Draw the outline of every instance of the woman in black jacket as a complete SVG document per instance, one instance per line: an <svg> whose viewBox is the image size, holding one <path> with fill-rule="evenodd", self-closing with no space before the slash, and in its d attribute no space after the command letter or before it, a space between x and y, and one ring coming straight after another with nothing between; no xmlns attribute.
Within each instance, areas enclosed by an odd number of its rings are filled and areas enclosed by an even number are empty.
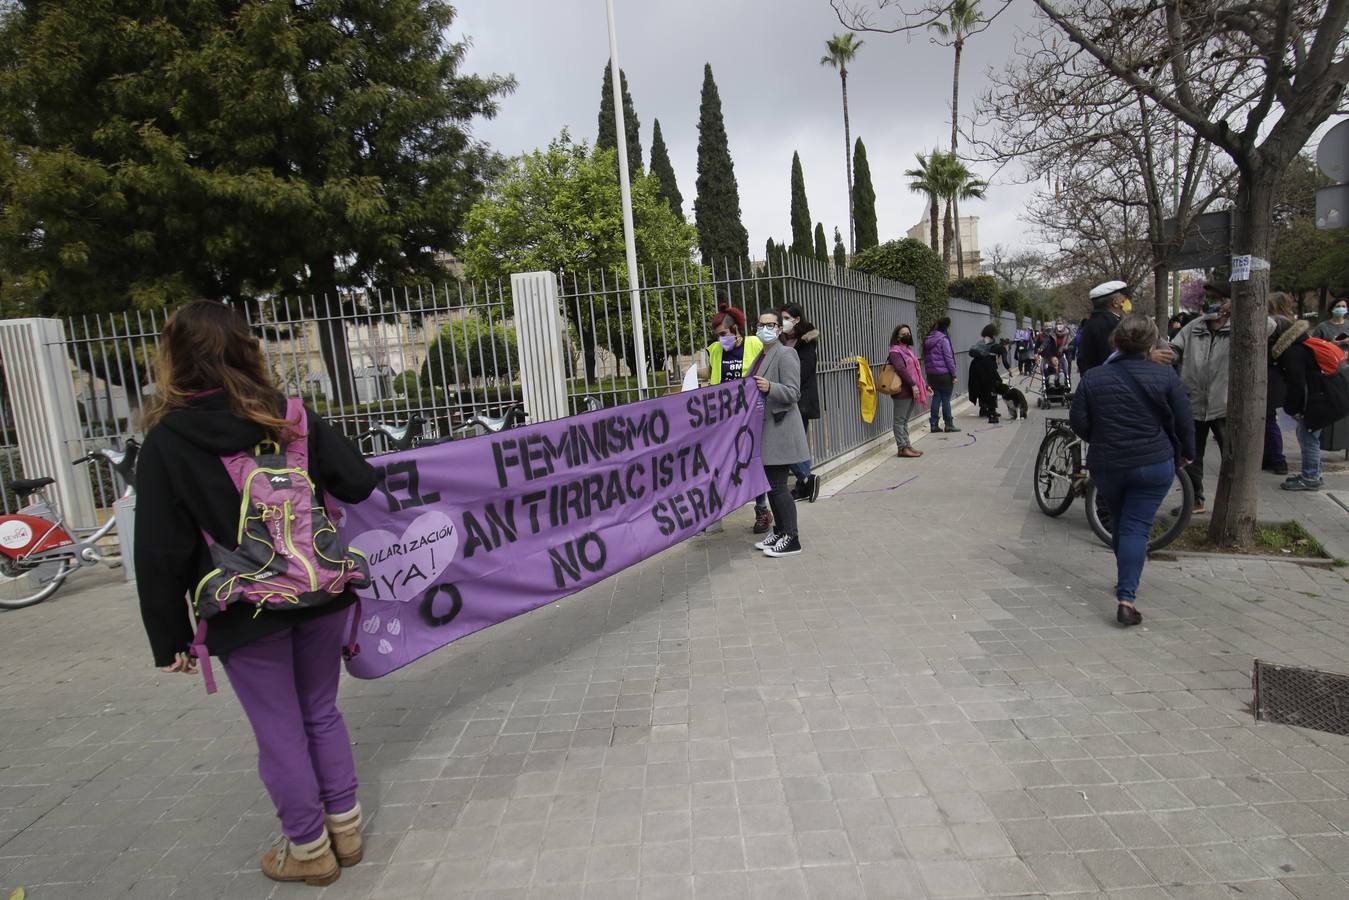
<svg viewBox="0 0 1349 900"><path fill-rule="evenodd" d="M1119 355L1083 374L1069 412L1072 430L1089 443L1087 467L1110 516L1117 567L1117 622L1126 626L1139 624L1142 618L1135 606L1136 593L1146 558L1148 542L1154 519L1174 480L1177 464L1186 465L1195 456L1195 431L1189 399L1174 368L1149 362L1148 355L1158 340L1158 328L1149 317L1133 314L1124 317L1110 338Z"/></svg>
<svg viewBox="0 0 1349 900"><path fill-rule="evenodd" d="M1271 339L1271 357L1281 373L1284 386L1283 408L1297 423L1297 436L1301 451L1301 472L1283 481L1281 488L1292 491L1318 491L1322 485L1320 433L1322 429L1349 414L1349 382L1342 368L1333 375L1325 376L1313 352L1306 344L1309 323L1304 320L1289 323L1285 320L1279 325Z"/></svg>
<svg viewBox="0 0 1349 900"><path fill-rule="evenodd" d="M156 392L145 417L148 435L138 460L135 553L141 611L156 665L166 672L195 673L198 641L219 658L254 730L259 750L258 770L276 808L284 837L262 857L262 873L274 880L327 884L339 877L341 865L354 865L362 856L356 771L349 737L336 701L347 612L356 599L349 589L330 597L321 590L291 596L272 579L286 578L298 560L313 575L317 568L305 527L285 531L285 551L269 545L267 570L238 578L194 641L188 596L217 565L212 549L233 551L240 531L241 494L223 460L273 441L279 450L293 440L307 440L307 471L318 499L326 493L350 503L366 499L377 485L376 473L354 448L319 416L294 404L305 418L286 418L288 405L271 380L259 343L240 316L222 303L199 300L177 311L167 322L156 362ZM271 587L271 597L292 596L294 609L263 608L238 599L234 590L244 582ZM262 523L285 521L281 508L260 502Z"/></svg>
<svg viewBox="0 0 1349 900"><path fill-rule="evenodd" d="M818 329L806 320L803 308L799 305L793 304L783 308L780 313L782 327L781 342L797 352L800 364L800 397L798 407L809 439L810 421L820 417L818 387L816 378L819 335ZM806 500L813 502L817 499L820 487L819 478L811 473L811 460L806 460L790 467L795 479L795 485L792 493L795 500Z"/></svg>

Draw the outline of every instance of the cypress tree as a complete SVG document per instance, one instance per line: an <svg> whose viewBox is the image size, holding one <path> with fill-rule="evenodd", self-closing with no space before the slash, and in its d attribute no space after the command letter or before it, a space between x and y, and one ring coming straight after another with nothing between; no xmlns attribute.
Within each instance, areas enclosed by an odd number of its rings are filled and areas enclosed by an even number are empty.
<svg viewBox="0 0 1349 900"><path fill-rule="evenodd" d="M634 181L642 172L643 153L640 137L640 125L628 87L624 71L620 69L620 88L622 96L625 131L627 138L628 166L630 178ZM598 120L598 133L595 148L617 150L617 140L614 115L611 69L611 63L606 63L602 86L601 103Z"/></svg>
<svg viewBox="0 0 1349 900"><path fill-rule="evenodd" d="M678 187L676 178L663 137L659 121L657 118L654 122L650 170L657 180L657 195L666 202L674 213L682 219L684 215L682 208L683 197Z"/></svg>
<svg viewBox="0 0 1349 900"><path fill-rule="evenodd" d="M842 239L841 232L839 228L835 225L834 232L834 237L833 260L835 265L840 268L845 268L847 265L847 251Z"/></svg>
<svg viewBox="0 0 1349 900"><path fill-rule="evenodd" d="M741 221L740 200L727 138L719 95L710 64L705 64L700 106L695 218L703 261L709 264L737 264L748 257L748 234Z"/></svg>
<svg viewBox="0 0 1349 900"><path fill-rule="evenodd" d="M854 183L853 196L855 225L856 253L879 245L874 189L864 144L859 136L855 143L854 162Z"/></svg>
<svg viewBox="0 0 1349 900"><path fill-rule="evenodd" d="M814 234L814 254L817 260L824 264L828 264L830 260L828 245L822 223L816 223Z"/></svg>
<svg viewBox="0 0 1349 900"><path fill-rule="evenodd" d="M790 210L792 235L791 252L801 256L810 256L813 252L811 220L805 189L803 172L798 153L794 152L791 173L791 203Z"/></svg>

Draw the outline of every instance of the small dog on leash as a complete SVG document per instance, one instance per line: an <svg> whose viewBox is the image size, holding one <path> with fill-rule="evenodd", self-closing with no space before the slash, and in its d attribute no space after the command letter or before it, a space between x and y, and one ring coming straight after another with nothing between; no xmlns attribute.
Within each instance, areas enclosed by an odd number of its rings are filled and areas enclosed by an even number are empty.
<svg viewBox="0 0 1349 900"><path fill-rule="evenodd" d="M1005 401L1011 420L1024 419L1028 416L1028 402L1023 392L1016 388L1004 382L1000 382L995 389L995 393Z"/></svg>

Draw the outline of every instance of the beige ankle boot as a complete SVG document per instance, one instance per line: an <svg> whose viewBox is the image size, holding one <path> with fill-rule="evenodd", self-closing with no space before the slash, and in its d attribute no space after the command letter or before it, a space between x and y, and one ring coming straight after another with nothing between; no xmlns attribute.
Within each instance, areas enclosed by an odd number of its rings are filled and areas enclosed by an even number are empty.
<svg viewBox="0 0 1349 900"><path fill-rule="evenodd" d="M324 886L336 881L340 875L340 868L333 852L329 837L326 833L314 841L304 844L295 844L283 835L262 857L261 868L264 875L274 881L293 882L302 881L311 886Z"/></svg>
<svg viewBox="0 0 1349 900"><path fill-rule="evenodd" d="M346 813L325 816L328 832L331 837L337 860L342 867L349 867L357 864L363 859L363 839L361 834L362 818L360 806L358 802L354 808Z"/></svg>

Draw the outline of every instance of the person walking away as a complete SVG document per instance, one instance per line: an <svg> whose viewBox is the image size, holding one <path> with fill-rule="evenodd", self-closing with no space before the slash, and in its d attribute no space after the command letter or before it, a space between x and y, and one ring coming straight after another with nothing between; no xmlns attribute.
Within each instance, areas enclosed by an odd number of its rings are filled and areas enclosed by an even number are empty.
<svg viewBox="0 0 1349 900"><path fill-rule="evenodd" d="M1231 334L1229 289L1220 285L1205 285L1205 314L1185 326L1169 343L1179 359L1180 376L1190 399L1196 428L1196 451L1187 470L1193 484L1195 496L1194 513L1206 513L1204 479L1204 465L1208 440L1211 435L1221 454L1224 450Z"/></svg>
<svg viewBox="0 0 1349 900"><path fill-rule="evenodd" d="M787 486L791 466L810 457L805 428L799 412L800 384L800 363L798 355L780 342L781 325L776 311L766 311L759 316L756 336L764 347L762 360L754 371L756 386L763 396L764 420L761 448L761 460L770 485L768 496L774 518L774 527L767 538L755 545L770 557L792 556L803 552L798 532L795 503Z"/></svg>
<svg viewBox="0 0 1349 900"><path fill-rule="evenodd" d="M1327 320L1318 324L1311 331L1311 336L1332 342L1349 353L1349 300L1341 296L1333 302L1329 316Z"/></svg>
<svg viewBox="0 0 1349 900"><path fill-rule="evenodd" d="M800 305L792 304L781 310L780 318L782 325L781 343L796 351L800 364L801 396L798 405L809 445L810 422L820 417L819 393L816 374L817 368L819 330L806 320L804 310ZM792 466L795 483L792 495L795 500L815 502L819 495L820 482L818 477L812 474L811 458Z"/></svg>
<svg viewBox="0 0 1349 900"><path fill-rule="evenodd" d="M165 326L156 363L155 392L146 413L147 436L138 460L135 556L141 614L156 665L166 672L195 673L200 656L209 691L215 689L205 652L218 656L252 727L258 748L258 771L280 819L282 838L261 858L262 873L272 880L328 884L362 858L361 813L351 741L336 702L348 608L357 601L349 586L363 559L338 543L332 528L320 547L321 528L309 538L288 535L286 545L326 586L290 597L285 609L270 606L287 573L269 573L267 597L261 597L253 566L234 550L245 539L273 547L265 514L240 520L241 512L278 499L276 479L246 478L262 462L297 469L279 491L320 523L325 493L352 504L366 499L378 484L375 470L326 421L276 391L258 342L241 316L222 303L199 300L176 311ZM188 598L195 589L195 612L203 619L194 638Z"/></svg>
<svg viewBox="0 0 1349 900"><path fill-rule="evenodd" d="M926 337L923 344L923 363L927 381L933 392L930 409L930 431L934 433L940 431L939 420L944 419L945 433L957 433L961 430L954 425L951 403L956 377L956 365L954 352L949 336L951 318L944 316L937 320L932 331Z"/></svg>
<svg viewBox="0 0 1349 900"><path fill-rule="evenodd" d="M765 347L756 336L746 334L746 317L743 311L722 301L712 321L715 340L707 349L707 366L699 368L698 377L712 384L728 383L747 376L757 358ZM772 520L767 493L755 498L755 519L752 533L765 534L771 530ZM708 531L721 530L717 522Z"/></svg>
<svg viewBox="0 0 1349 900"><path fill-rule="evenodd" d="M1297 437L1301 453L1301 471L1280 484L1282 489L1292 491L1318 491L1322 487L1321 446L1321 430L1349 414L1349 379L1342 361L1336 361L1338 366L1334 373L1328 375L1307 343L1309 327L1306 321L1301 320L1294 322L1281 322L1271 340L1271 355L1280 371L1285 387L1283 409L1297 421Z"/></svg>
<svg viewBox="0 0 1349 900"><path fill-rule="evenodd" d="M1117 622L1125 626L1140 625L1142 618L1135 605L1153 521L1174 480L1177 465L1185 465L1195 454L1195 434L1189 399L1174 368L1151 363L1148 356L1158 338L1158 329L1149 317L1134 314L1122 318L1111 338L1119 353L1108 364L1097 366L1082 375L1068 416L1073 431L1088 443L1087 466L1099 497L1103 498L1112 524L1112 545L1116 558Z"/></svg>
<svg viewBox="0 0 1349 900"><path fill-rule="evenodd" d="M1016 359L1018 363L1018 371L1020 375L1030 374L1034 359L1033 346L1033 334L1029 328L1021 327L1016 330L1014 335Z"/></svg>
<svg viewBox="0 0 1349 900"><path fill-rule="evenodd" d="M912 446L909 435L909 421L915 407L927 408L930 390L925 380L917 357L913 349L914 340L910 326L903 323L894 329L891 336L888 361L900 379L902 387L898 393L891 395L893 406L893 432L897 447L897 456L905 458L920 458L924 454Z"/></svg>
<svg viewBox="0 0 1349 900"><path fill-rule="evenodd" d="M1093 310L1090 316L1080 327L1078 337L1077 361L1079 376L1083 376L1093 368L1104 363L1114 350L1111 335L1122 317L1132 310L1131 291L1125 282L1117 280L1103 283L1091 289L1089 297Z"/></svg>
<svg viewBox="0 0 1349 900"><path fill-rule="evenodd" d="M1041 369L1043 382L1047 387L1052 379L1056 382L1061 381L1060 346L1056 336L1049 325L1045 324L1036 347L1036 353L1042 364Z"/></svg>
<svg viewBox="0 0 1349 900"><path fill-rule="evenodd" d="M1267 375L1266 416L1262 462L1262 470L1279 475L1288 475L1288 467L1284 452L1283 435L1278 414L1284 399L1284 386L1282 376L1270 350L1267 348ZM1271 292L1268 296L1268 304L1271 334L1279 323L1291 323L1294 318L1294 308L1292 299L1287 293Z"/></svg>
<svg viewBox="0 0 1349 900"><path fill-rule="evenodd" d="M998 412L996 388L1000 381L997 365L1000 360L1006 373L1011 377L1011 366L1005 349L998 341L998 326L992 322L981 329L981 340L969 348L968 355L972 358L969 369L970 401L979 405L979 416L987 418L990 423L996 424L1000 419Z"/></svg>

